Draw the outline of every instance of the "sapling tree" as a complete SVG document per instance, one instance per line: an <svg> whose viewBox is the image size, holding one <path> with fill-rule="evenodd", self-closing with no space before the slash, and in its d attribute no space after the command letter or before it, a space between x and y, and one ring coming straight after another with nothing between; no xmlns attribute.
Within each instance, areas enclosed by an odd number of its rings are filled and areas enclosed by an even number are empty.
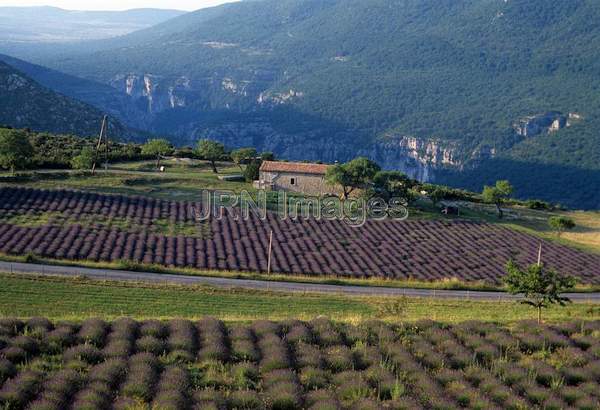
<svg viewBox="0 0 600 410"><path fill-rule="evenodd" d="M214 173L218 173L216 165L216 161L221 159L225 155L225 150L224 145L216 141L205 139L199 141L196 150L197 155L206 160L210 162L212 169Z"/></svg>
<svg viewBox="0 0 600 410"><path fill-rule="evenodd" d="M548 223L551 228L555 231L558 237L560 237L564 231L574 229L576 225L574 221L570 218L563 216L554 216L549 218Z"/></svg>
<svg viewBox="0 0 600 410"><path fill-rule="evenodd" d="M92 148L88 147L84 147L79 154L71 159L71 168L78 170L88 170L92 168L94 161L94 152Z"/></svg>
<svg viewBox="0 0 600 410"><path fill-rule="evenodd" d="M482 195L484 202L492 204L496 206L500 220L503 218L503 211L501 207L504 202L509 199L512 194L514 189L512 185L506 180L496 182L495 186L485 186Z"/></svg>
<svg viewBox="0 0 600 410"><path fill-rule="evenodd" d="M29 140L26 132L21 130L5 129L0 129L0 167L10 169L12 175L16 168L24 168L33 155L33 148Z"/></svg>
<svg viewBox="0 0 600 410"><path fill-rule="evenodd" d="M575 286L576 282L575 278L562 275L551 269L547 269L542 263L533 264L524 269L521 268L512 260L507 263L507 275L504 280L507 287L508 292L514 295L523 295L524 299L519 302L528 305L537 309L538 315L538 323L542 322L542 310L552 305L556 304L563 306L572 301L568 298L561 295Z"/></svg>
<svg viewBox="0 0 600 410"><path fill-rule="evenodd" d="M257 153L256 149L252 148L241 148L231 152L231 157L233 162L243 171L242 164L246 163L246 164L253 160L253 159L257 157Z"/></svg>
<svg viewBox="0 0 600 410"><path fill-rule="evenodd" d="M170 143L165 139L152 139L144 144L142 147L142 154L147 155L156 156L156 169L160 169L160 163L161 159L172 151L172 147Z"/></svg>

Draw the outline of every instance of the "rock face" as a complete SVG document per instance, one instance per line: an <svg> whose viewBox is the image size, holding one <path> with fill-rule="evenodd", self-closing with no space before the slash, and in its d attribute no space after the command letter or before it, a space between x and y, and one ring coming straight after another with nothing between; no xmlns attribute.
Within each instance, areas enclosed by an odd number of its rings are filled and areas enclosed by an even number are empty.
<svg viewBox="0 0 600 410"><path fill-rule="evenodd" d="M553 111L542 114L534 115L522 118L513 124L513 128L518 135L525 137L533 137L545 133L552 133L570 126L569 117L557 111Z"/></svg>
<svg viewBox="0 0 600 410"><path fill-rule="evenodd" d="M115 76L109 84L118 90L123 91L129 96L143 105L147 114L157 114L170 109L186 106L187 94L192 91L190 80L186 77L181 77L172 79L168 79L150 74L139 75L135 74L127 74Z"/></svg>
<svg viewBox="0 0 600 410"><path fill-rule="evenodd" d="M439 167L446 166L458 167L462 166L461 162L456 159L457 148L456 144L445 142L435 138L429 139L421 139L410 136L399 136L389 135L375 143L368 149L363 151L365 156L368 156L380 164L384 169L399 170L414 178L424 181L432 181L434 177L434 170Z"/></svg>
<svg viewBox="0 0 600 410"><path fill-rule="evenodd" d="M264 71L236 75L215 73L202 79L191 79L185 76L169 78L150 74L122 74L114 77L109 85L131 97L148 116L151 132L176 135L178 144L193 145L198 139L207 138L219 141L231 148L251 146L263 151L273 151L278 157L293 160L309 160L329 163L346 161L358 156L365 156L372 159L385 169L401 171L414 178L424 181L434 181L436 170L442 168L463 169L480 163L497 155L496 148L482 144L474 148L466 148L466 144L433 137L419 137L388 132L375 140L368 130L322 129L316 122L298 130L291 130L288 124L275 124L270 114L273 110L283 107L293 108L307 96L302 90L288 88L281 90L269 88L275 74ZM529 138L558 131L582 119L581 114L551 111L521 118L511 124L515 134L524 138ZM159 121L163 115L168 115L170 121L164 125ZM224 115L215 121L209 119L216 112ZM235 47L236 45L214 44L210 47ZM288 123L301 122L296 117L288 119ZM183 121L176 121L179 115Z"/></svg>

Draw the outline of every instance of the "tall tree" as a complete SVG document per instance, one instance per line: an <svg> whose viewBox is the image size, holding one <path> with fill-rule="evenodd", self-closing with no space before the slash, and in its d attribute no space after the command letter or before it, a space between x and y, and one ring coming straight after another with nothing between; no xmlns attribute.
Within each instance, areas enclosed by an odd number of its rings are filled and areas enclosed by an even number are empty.
<svg viewBox="0 0 600 410"><path fill-rule="evenodd" d="M551 228L555 231L559 238L565 230L569 230L574 229L576 225L573 219L563 216L554 216L549 218L548 223Z"/></svg>
<svg viewBox="0 0 600 410"><path fill-rule="evenodd" d="M540 263L528 266L524 271L515 263L511 260L507 265L507 275L504 280L510 294L517 295L523 294L524 300L519 302L537 308L538 314L538 323L541 323L542 317L542 309L546 308L554 304L558 304L564 306L572 301L569 298L561 296L564 292L572 289L576 283L575 278L568 276L562 276L553 270L547 269Z"/></svg>
<svg viewBox="0 0 600 410"><path fill-rule="evenodd" d="M156 169L160 169L160 163L161 159L172 151L172 147L170 143L165 139L152 139L145 143L142 147L142 154L147 155L156 156Z"/></svg>
<svg viewBox="0 0 600 410"><path fill-rule="evenodd" d="M205 139L199 141L196 150L196 154L202 158L210 162L214 173L218 173L216 165L216 161L221 159L225 155L225 150L224 145L216 141Z"/></svg>
<svg viewBox="0 0 600 410"><path fill-rule="evenodd" d="M485 186L482 194L483 200L487 203L493 204L496 206L498 213L500 219L502 219L504 214L503 215L502 205L512 194L514 189L508 180L502 180L496 182L495 186Z"/></svg>
<svg viewBox="0 0 600 410"><path fill-rule="evenodd" d="M247 163L257 157L257 153L256 149L252 148L241 148L231 152L231 157L234 163L239 166L239 167L243 172L242 164Z"/></svg>
<svg viewBox="0 0 600 410"><path fill-rule="evenodd" d="M344 164L336 164L328 169L325 177L327 182L332 185L339 185L342 189L343 199L347 199L351 193L358 189L364 189L371 183L376 174L380 171L380 167L374 162L364 157L360 157Z"/></svg>
<svg viewBox="0 0 600 410"><path fill-rule="evenodd" d="M24 168L32 157L34 153L33 148L28 138L28 134L24 130L4 129L0 129L0 166L11 170L11 174L14 174L15 169Z"/></svg>
<svg viewBox="0 0 600 410"><path fill-rule="evenodd" d="M401 172L395 171L380 171L373 177L373 189L375 194L387 200L394 198L400 198L404 199L409 203L413 197L411 190L415 185L415 181L409 178L408 176Z"/></svg>

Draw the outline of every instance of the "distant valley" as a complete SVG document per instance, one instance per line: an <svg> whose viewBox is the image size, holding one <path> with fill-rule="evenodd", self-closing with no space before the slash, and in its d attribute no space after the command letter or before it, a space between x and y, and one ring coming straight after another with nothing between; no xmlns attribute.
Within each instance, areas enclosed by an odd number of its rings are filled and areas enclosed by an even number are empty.
<svg viewBox="0 0 600 410"><path fill-rule="evenodd" d="M28 43L55 43L103 39L123 35L155 25L185 13L177 10L139 9L119 12L89 11L73 11L52 7L0 7L0 41L5 45Z"/></svg>

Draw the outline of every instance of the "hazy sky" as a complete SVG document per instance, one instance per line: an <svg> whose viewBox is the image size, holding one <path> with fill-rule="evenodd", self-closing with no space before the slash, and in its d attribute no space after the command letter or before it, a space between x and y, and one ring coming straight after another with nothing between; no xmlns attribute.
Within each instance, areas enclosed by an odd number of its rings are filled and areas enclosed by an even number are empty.
<svg viewBox="0 0 600 410"><path fill-rule="evenodd" d="M90 0L86 1L76 0L0 0L0 7L7 6L52 6L74 10L123 10L137 8L165 8L172 9L189 10L189 11L233 1L234 0Z"/></svg>

